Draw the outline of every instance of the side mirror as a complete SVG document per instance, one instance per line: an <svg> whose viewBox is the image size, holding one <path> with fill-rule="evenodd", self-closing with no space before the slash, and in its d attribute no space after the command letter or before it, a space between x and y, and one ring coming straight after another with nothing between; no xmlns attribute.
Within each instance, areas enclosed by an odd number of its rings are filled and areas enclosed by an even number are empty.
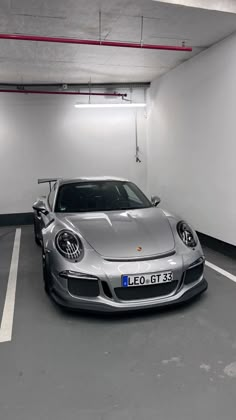
<svg viewBox="0 0 236 420"><path fill-rule="evenodd" d="M151 198L151 202L154 207L157 207L161 201L160 197L156 196L152 196Z"/></svg>
<svg viewBox="0 0 236 420"><path fill-rule="evenodd" d="M43 213L41 214L48 215L49 213L49 212L46 207L44 203L41 201L36 202L33 206L33 210L37 211L39 213Z"/></svg>

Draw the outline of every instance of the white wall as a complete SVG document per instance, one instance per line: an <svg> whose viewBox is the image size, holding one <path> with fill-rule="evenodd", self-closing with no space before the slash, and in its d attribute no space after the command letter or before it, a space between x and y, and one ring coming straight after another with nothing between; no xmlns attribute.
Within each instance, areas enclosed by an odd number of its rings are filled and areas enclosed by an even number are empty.
<svg viewBox="0 0 236 420"><path fill-rule="evenodd" d="M160 79L152 83L149 94L148 131L148 182L149 192L160 194L164 207L186 219L199 231L232 244L236 245L236 53L236 34L179 66Z"/></svg>
<svg viewBox="0 0 236 420"><path fill-rule="evenodd" d="M57 97L37 95L0 94L0 189L1 193L0 208L0 214L27 212L32 211L32 205L37 195L45 192L45 187L37 185L37 178L60 176L67 177L102 175L109 175L125 177L135 181L144 191L146 187L146 121L143 110L138 110L138 139L140 144L142 164L135 163L135 128L134 109L101 109L97 110L77 109L73 106L78 98L72 97ZM133 94L133 100L143 100L143 91L138 91Z"/></svg>

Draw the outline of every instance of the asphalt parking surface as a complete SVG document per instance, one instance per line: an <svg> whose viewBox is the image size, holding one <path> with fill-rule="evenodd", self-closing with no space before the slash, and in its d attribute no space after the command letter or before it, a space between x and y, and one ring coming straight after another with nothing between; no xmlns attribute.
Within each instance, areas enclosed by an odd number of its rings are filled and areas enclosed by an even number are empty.
<svg viewBox="0 0 236 420"><path fill-rule="evenodd" d="M61 310L48 299L43 289L40 249L34 243L32 226L22 227L12 340L0 344L0 420L179 420L235 420L236 368L236 283L209 268L204 271L209 284L208 292L192 302L173 309L118 316L75 313ZM0 228L0 316L2 316L15 233L15 228ZM205 248L207 259L232 273L236 274L236 260Z"/></svg>

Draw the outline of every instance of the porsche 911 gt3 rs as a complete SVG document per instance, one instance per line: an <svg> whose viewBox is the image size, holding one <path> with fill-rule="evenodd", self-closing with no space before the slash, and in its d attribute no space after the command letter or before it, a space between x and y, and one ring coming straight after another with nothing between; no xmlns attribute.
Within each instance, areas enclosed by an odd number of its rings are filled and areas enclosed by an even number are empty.
<svg viewBox="0 0 236 420"><path fill-rule="evenodd" d="M125 179L101 177L95 178L61 179L42 179L38 183L49 182L51 190L47 197L40 197L33 206L35 237L36 242L42 246L42 257L44 281L46 292L60 305L75 309L86 309L111 312L159 307L185 301L207 290L207 283L204 277L204 255L196 233L190 225L158 207L161 199L152 196L151 202L135 184Z"/></svg>

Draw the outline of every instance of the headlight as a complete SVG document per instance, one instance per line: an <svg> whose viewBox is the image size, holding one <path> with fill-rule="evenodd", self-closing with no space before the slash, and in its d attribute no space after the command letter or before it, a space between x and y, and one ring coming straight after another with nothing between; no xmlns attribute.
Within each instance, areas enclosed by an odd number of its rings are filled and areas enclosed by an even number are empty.
<svg viewBox="0 0 236 420"><path fill-rule="evenodd" d="M188 224L182 221L180 221L177 225L177 230L180 237L184 244L189 247L193 248L197 245L197 241L196 236L193 231Z"/></svg>
<svg viewBox="0 0 236 420"><path fill-rule="evenodd" d="M64 230L65 231L60 231L57 235L55 241L57 250L59 251L62 256L70 260L77 260L82 257L83 251L83 247L81 242L77 235L70 231Z"/></svg>

